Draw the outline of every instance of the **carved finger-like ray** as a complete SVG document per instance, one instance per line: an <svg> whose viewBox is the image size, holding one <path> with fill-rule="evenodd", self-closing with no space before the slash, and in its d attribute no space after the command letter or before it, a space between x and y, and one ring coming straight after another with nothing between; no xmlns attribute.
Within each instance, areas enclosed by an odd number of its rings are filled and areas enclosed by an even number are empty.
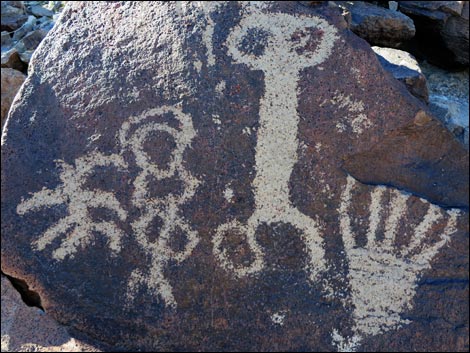
<svg viewBox="0 0 470 353"><path fill-rule="evenodd" d="M398 190L393 190L391 193L391 200L389 206L389 215L386 221L385 226L385 230L383 243L383 247L389 250L392 249L396 236L397 232L399 228L399 222L404 216L407 210L407 201L409 198L409 194L402 193Z"/></svg>
<svg viewBox="0 0 470 353"><path fill-rule="evenodd" d="M68 257L72 258L75 253L77 252L79 247L84 247L89 244L91 236L90 228L85 225L80 226L75 226L71 233L66 236L62 241L60 247L53 251L53 258L60 261Z"/></svg>
<svg viewBox="0 0 470 353"><path fill-rule="evenodd" d="M433 244L423 248L421 252L417 254L412 257L412 261L416 264L422 268L428 268L431 261L438 252L444 245L450 241L450 236L456 232L457 232L457 223L460 211L456 209L447 211L449 218L446 226L443 232L440 236L440 240Z"/></svg>
<svg viewBox="0 0 470 353"><path fill-rule="evenodd" d="M429 207L425 216L413 233L410 243L407 248L402 249L402 256L406 256L420 246L424 240L428 232L436 222L438 222L443 216L440 208L433 204L429 203Z"/></svg>
<svg viewBox="0 0 470 353"><path fill-rule="evenodd" d="M70 216L66 216L68 217L63 218L51 227L37 240L32 245L38 250L44 250L47 245L49 244L62 234L66 234L71 227L75 225L75 220Z"/></svg>
<svg viewBox="0 0 470 353"><path fill-rule="evenodd" d="M99 207L111 210L116 212L120 219L123 221L127 218L127 212L122 208L120 203L115 196L115 195L110 192L98 191L93 191L93 197L91 197L87 204L88 207L95 208Z"/></svg>
<svg viewBox="0 0 470 353"><path fill-rule="evenodd" d="M352 195L352 190L356 183L355 179L348 175L346 185L341 195L341 199L340 206L338 210L340 221L340 228L343 240L344 247L348 251L354 248L356 241L355 241L351 226L351 220L349 215Z"/></svg>
<svg viewBox="0 0 470 353"><path fill-rule="evenodd" d="M121 240L125 233L113 223L109 222L101 222L99 223L95 223L91 226L93 230L104 235L109 239L108 243L108 247L110 248L112 252L117 253L121 251Z"/></svg>
<svg viewBox="0 0 470 353"><path fill-rule="evenodd" d="M381 214L383 210L382 202L384 193L386 189L384 186L378 186L372 191L371 196L371 203L369 208L370 212L369 221L369 227L367 233L367 248L371 249L376 247L377 236L377 232L380 222L381 218Z"/></svg>
<svg viewBox="0 0 470 353"><path fill-rule="evenodd" d="M16 210L18 214L23 215L31 211L36 211L45 207L48 207L60 204L66 202L66 198L62 191L60 187L55 190L43 189L33 194L31 198L23 201L18 205Z"/></svg>

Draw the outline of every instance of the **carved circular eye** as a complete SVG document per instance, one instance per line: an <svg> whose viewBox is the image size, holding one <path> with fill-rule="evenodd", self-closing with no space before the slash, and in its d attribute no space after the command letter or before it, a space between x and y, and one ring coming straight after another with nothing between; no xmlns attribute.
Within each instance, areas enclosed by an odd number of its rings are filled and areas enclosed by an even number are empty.
<svg viewBox="0 0 470 353"><path fill-rule="evenodd" d="M271 33L261 28L257 27L247 29L246 34L242 37L237 49L242 53L246 55L251 55L256 57L260 57L264 54L265 50L269 44L269 39L272 35Z"/></svg>
<svg viewBox="0 0 470 353"><path fill-rule="evenodd" d="M318 28L314 27L310 27L308 28L300 29L294 32L291 37L291 40L294 45L294 49L298 55L303 56L310 56L314 54L321 42L324 35L324 31Z"/></svg>

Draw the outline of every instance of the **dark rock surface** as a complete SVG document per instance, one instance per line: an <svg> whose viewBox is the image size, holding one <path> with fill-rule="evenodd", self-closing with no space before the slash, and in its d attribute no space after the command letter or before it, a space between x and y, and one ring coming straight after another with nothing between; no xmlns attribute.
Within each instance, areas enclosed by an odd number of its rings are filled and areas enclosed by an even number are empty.
<svg viewBox="0 0 470 353"><path fill-rule="evenodd" d="M70 2L60 20L35 53L30 74L12 110L2 137L1 220L2 272L26 282L30 290L38 293L45 311L78 335L86 335L116 349L225 351L440 350L464 351L468 346L468 152L408 90L384 70L368 44L349 31L338 9L322 6L310 8L297 3L129 2Z"/></svg>
<svg viewBox="0 0 470 353"><path fill-rule="evenodd" d="M430 63L444 67L460 67L469 65L469 1L399 1L399 10L412 18L416 27L416 36L403 47L414 54L419 58L428 60Z"/></svg>
<svg viewBox="0 0 470 353"><path fill-rule="evenodd" d="M373 46L372 48L377 55L382 66L388 71L398 80L404 83L409 91L415 96L423 101L428 102L429 97L428 90L426 83L426 79L422 72L416 59L410 53L396 49Z"/></svg>
<svg viewBox="0 0 470 353"><path fill-rule="evenodd" d="M349 10L351 14L351 19L350 29L359 36L367 41L372 45L391 47L398 47L401 43L414 37L415 33L415 28L413 22L409 17L402 13L361 1L340 1L335 3L339 4Z"/></svg>

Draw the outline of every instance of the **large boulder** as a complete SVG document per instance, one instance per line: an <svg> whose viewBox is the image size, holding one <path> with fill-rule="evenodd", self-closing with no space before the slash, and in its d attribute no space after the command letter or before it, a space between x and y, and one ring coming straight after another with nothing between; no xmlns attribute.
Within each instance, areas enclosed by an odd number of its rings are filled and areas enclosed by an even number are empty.
<svg viewBox="0 0 470 353"><path fill-rule="evenodd" d="M336 3L350 11L351 15L350 29L356 34L367 41L372 45L390 47L398 47L401 43L414 37L415 33L415 27L412 19L400 12L389 9L369 3L361 1L340 1Z"/></svg>
<svg viewBox="0 0 470 353"><path fill-rule="evenodd" d="M28 291L36 293L46 312L68 327L72 335L85 335L100 341L107 350L211 351L408 350L464 350L468 345L468 211L468 151L402 84L383 69L369 45L348 30L339 10L321 5L311 8L295 2L122 2L69 2L60 19L33 56L30 74L12 108L2 139L2 272L27 284Z"/></svg>
<svg viewBox="0 0 470 353"><path fill-rule="evenodd" d="M399 10L412 18L416 27L416 36L404 47L408 50L412 50L415 55L428 60L434 64L445 67L460 67L469 65L469 1L399 1Z"/></svg>

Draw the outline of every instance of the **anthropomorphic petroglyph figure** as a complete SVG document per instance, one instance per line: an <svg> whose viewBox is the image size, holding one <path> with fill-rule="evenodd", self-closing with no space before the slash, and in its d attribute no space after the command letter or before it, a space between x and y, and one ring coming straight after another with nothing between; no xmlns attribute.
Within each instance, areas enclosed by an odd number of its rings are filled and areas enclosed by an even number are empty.
<svg viewBox="0 0 470 353"><path fill-rule="evenodd" d="M355 336L348 340L340 339L337 332L333 333L337 341L344 341L344 347L349 347L346 341L354 342L355 347L363 336L376 335L399 327L410 322L400 318L403 312L412 308L412 301L416 291L418 276L425 270L431 268L431 261L442 247L450 241L450 236L455 233L459 211L455 210L446 211L423 200L418 201L427 206L427 212L411 233L411 238L405 246L396 246L396 240L400 226L409 209L408 202L412 196L383 186L376 186L371 193L366 246L357 246L357 235L352 231L351 209L354 191L358 183L348 175L347 183L341 195L341 204L338 210L343 241L349 264L349 280L351 291L351 302L354 308L353 315ZM443 220L446 225L435 243L426 241L435 225ZM383 239L377 235L383 228Z"/></svg>
<svg viewBox="0 0 470 353"><path fill-rule="evenodd" d="M336 39L336 29L321 18L314 16L296 16L280 13L265 13L253 6L242 18L240 22L229 35L226 41L229 55L239 64L244 64L254 70L263 70L265 83L265 93L260 102L260 126L257 134L256 157L256 174L253 184L255 199L255 210L245 225L235 219L219 227L213 239L215 255L226 269L232 271L239 277L259 272L264 266L263 253L255 237L258 226L263 223L270 225L279 222L290 224L300 231L309 253L309 266L310 277L313 281L324 268L324 251L318 225L313 219L299 211L290 201L289 182L292 171L298 159L297 152L299 145L297 134L299 124L297 86L302 70L322 63L329 57ZM237 266L229 260L226 250L221 248L224 236L230 232L244 233L254 257L249 266ZM254 45L255 40L261 41Z"/></svg>
<svg viewBox="0 0 470 353"><path fill-rule="evenodd" d="M167 306L176 307L176 303L172 291L172 287L164 275L164 268L170 259L180 262L184 261L192 252L199 240L197 233L187 223L179 213L179 208L194 195L199 183L185 168L183 164L183 155L185 150L190 144L196 133L193 126L191 117L177 108L164 106L156 109L152 109L137 117L131 118L128 122L124 123L120 132L120 142L123 148L129 149L135 156L136 162L141 171L134 182L133 204L142 210L142 216L132 223L134 234L142 249L147 253L151 260L151 265L148 271L135 270L129 283L129 296L132 297L140 283L144 283L147 287L162 298ZM171 160L166 168L160 166L153 162L143 146L153 132L165 132L172 136L176 144L171 156ZM177 178L183 182L183 190L181 194L176 191L161 198L152 198L148 195L149 190L150 176L156 182L168 178ZM188 239L183 249L179 251L173 250L170 245L171 237L178 231L183 232ZM150 240L149 228L152 222L158 216L162 222L160 233L154 241ZM179 128L174 128L165 123L159 122L153 119L171 112L179 124ZM138 126L131 136L130 134L132 126Z"/></svg>
<svg viewBox="0 0 470 353"><path fill-rule="evenodd" d="M114 255L121 250L121 239L124 233L112 222L106 221L98 222L94 221L89 213L90 208L104 208L115 212L120 220L124 221L128 215L112 193L99 190L90 190L85 187L85 183L92 174L95 168L113 166L122 169L128 166L120 155L106 156L97 152L75 159L75 167L59 160L62 168L60 176L61 184L55 190L44 189L36 193L30 198L21 202L17 207L17 213L21 215L44 208L51 207L55 205L67 204L68 215L49 228L33 245L38 250L43 250L57 238L61 235L66 235L60 246L53 253L53 258L60 260L73 256L79 248L83 248L90 243L94 232L100 233L108 237L108 245Z"/></svg>

